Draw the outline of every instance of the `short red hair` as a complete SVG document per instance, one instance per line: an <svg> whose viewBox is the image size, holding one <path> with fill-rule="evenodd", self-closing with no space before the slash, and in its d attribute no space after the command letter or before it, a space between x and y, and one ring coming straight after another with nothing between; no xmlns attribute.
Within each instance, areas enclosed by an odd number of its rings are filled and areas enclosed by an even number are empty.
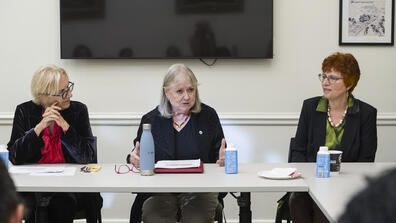
<svg viewBox="0 0 396 223"><path fill-rule="evenodd" d="M351 88L347 91L351 94L358 82L360 77L360 69L357 61L352 54L348 53L343 53L337 52L325 58L322 64L322 72L329 72L333 71L338 72L342 75L344 83L347 88L349 87Z"/></svg>

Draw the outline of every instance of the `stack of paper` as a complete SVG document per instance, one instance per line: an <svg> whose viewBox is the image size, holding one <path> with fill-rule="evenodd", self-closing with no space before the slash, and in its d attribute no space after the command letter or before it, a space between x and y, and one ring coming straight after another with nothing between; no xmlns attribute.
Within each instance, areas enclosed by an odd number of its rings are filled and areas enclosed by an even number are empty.
<svg viewBox="0 0 396 223"><path fill-rule="evenodd" d="M170 169L187 168L199 168L201 163L200 159L196 159L194 160L165 160L159 161L155 164L155 168L166 168Z"/></svg>
<svg viewBox="0 0 396 223"><path fill-rule="evenodd" d="M19 174L29 174L33 176L73 176L75 173L76 168L75 167L55 166L47 166L43 167L33 166L12 166L9 170L10 173Z"/></svg>

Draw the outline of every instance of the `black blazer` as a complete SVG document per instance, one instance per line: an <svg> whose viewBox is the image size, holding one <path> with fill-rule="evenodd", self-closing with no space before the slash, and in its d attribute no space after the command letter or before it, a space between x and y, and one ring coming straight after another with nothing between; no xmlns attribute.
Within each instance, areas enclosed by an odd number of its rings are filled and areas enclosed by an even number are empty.
<svg viewBox="0 0 396 223"><path fill-rule="evenodd" d="M31 101L28 101L17 106L14 117L11 138L8 144L9 155L10 161L14 164L37 163L41 158L41 148L45 145L40 134L39 138L34 131L34 127L42 120L42 106L36 104ZM94 138L91 130L87 107L82 103L75 101L71 101L70 108L60 111L60 113L70 126L65 135L62 131L61 138L62 149L66 162L67 163L90 163L94 158Z"/></svg>
<svg viewBox="0 0 396 223"><path fill-rule="evenodd" d="M198 113L192 113L190 120L195 128L194 130L196 135L201 160L206 163L215 163L218 158L219 149L221 145L221 142L224 137L223 131L216 111L212 108L202 103L201 106L202 110ZM143 123L150 123L152 126L152 134L154 139L155 149L155 161L164 160L175 160L175 153L174 130L172 118L165 118L161 116L157 107L151 111L143 116L137 133L137 137L134 140L134 144L141 139L142 131L142 127ZM129 154L126 161L129 162Z"/></svg>
<svg viewBox="0 0 396 223"><path fill-rule="evenodd" d="M342 159L343 162L374 162L376 150L377 150L377 128L376 126L377 110L370 105L355 98L355 102L353 107L349 108L345 117L344 133L341 141ZM326 125L327 113L315 111L321 98L322 97L314 97L304 101L300 116L295 139L295 143L291 150L292 154L292 162L315 162L319 147L325 145L326 131Z"/></svg>
<svg viewBox="0 0 396 223"><path fill-rule="evenodd" d="M36 104L31 101L28 101L17 106L14 117L11 138L8 144L9 156L10 161L14 164L36 163L42 158L41 149L44 145L41 133L38 137L34 131L34 127L42 120L42 106ZM61 139L62 149L66 163L89 163L93 161L94 157L94 146L95 140L92 134L87 107L82 103L75 101L71 101L70 108L60 111L60 113L70 126L66 134L61 133ZM77 206L83 209L88 223L97 222L101 217L100 211L102 206L103 200L99 193L78 193L70 197L77 197ZM35 200L40 196L43 196L41 192L33 196L29 195L31 193L25 193L26 203L34 206L39 202ZM56 193L49 195L44 195L48 200Z"/></svg>

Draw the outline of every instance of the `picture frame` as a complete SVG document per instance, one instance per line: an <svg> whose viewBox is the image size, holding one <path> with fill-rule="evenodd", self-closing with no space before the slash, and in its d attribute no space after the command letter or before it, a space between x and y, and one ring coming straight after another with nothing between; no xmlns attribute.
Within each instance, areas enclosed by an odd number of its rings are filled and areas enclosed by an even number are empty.
<svg viewBox="0 0 396 223"><path fill-rule="evenodd" d="M357 0L340 0L339 35L339 45L394 45L394 6L395 0L369 0L365 1Z"/></svg>

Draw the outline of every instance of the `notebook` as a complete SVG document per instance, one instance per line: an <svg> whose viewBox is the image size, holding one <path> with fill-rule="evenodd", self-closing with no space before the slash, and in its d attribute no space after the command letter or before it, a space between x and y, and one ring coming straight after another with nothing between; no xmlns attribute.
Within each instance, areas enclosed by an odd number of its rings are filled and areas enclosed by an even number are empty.
<svg viewBox="0 0 396 223"><path fill-rule="evenodd" d="M166 163L159 161L156 165L156 167L154 170L155 173L202 173L204 172L203 163L201 160L188 160L184 161L180 160L175 160L177 161L166 161Z"/></svg>

